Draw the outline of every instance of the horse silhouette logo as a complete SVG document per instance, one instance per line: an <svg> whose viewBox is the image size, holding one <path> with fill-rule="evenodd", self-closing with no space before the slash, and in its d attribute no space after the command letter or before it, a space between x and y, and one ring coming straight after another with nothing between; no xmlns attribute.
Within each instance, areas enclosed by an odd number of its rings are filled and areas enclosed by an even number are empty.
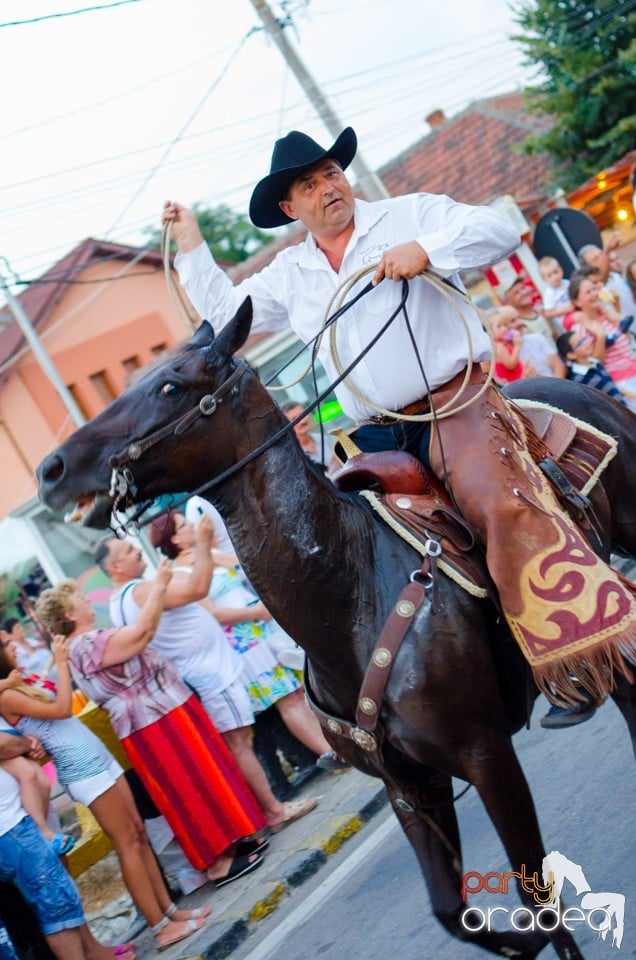
<svg viewBox="0 0 636 960"><path fill-rule="evenodd" d="M577 895L581 895L580 906L582 910L588 911L588 925L599 933L599 938L606 939L609 932L612 932L612 945L617 948L621 946L624 930L625 896L619 893L605 892L593 893L580 865L575 863L557 851L552 851L543 859L542 870L544 884L552 886L553 900L549 905L556 909L565 880L569 881L575 888ZM600 924L594 925L592 921L594 915L603 916Z"/></svg>

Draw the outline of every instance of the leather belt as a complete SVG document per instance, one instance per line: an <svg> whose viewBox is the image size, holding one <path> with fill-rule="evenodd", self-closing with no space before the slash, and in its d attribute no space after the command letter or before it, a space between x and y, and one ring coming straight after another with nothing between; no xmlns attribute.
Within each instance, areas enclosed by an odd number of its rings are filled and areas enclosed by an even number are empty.
<svg viewBox="0 0 636 960"><path fill-rule="evenodd" d="M371 417L362 423L373 425L394 425L399 422L398 415L415 415L429 412L432 398L440 391L444 391L456 384L459 389L466 375L466 367L447 382L437 387L427 395L405 406L396 412L395 416L384 415ZM481 383L486 378L478 364L474 364L469 383L474 384Z"/></svg>
<svg viewBox="0 0 636 960"><path fill-rule="evenodd" d="M399 410L395 416L382 415L371 417L367 422L376 425L392 425L399 422L398 415L414 415L428 412L430 409L430 395L407 405Z"/></svg>

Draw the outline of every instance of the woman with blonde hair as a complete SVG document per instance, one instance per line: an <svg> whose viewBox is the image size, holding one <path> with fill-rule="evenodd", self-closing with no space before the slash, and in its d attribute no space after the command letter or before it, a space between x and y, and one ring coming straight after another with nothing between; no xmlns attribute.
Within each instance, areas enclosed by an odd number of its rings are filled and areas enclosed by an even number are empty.
<svg viewBox="0 0 636 960"><path fill-rule="evenodd" d="M117 628L95 629L95 612L74 581L64 581L41 595L36 606L38 616L50 628L68 636L70 660L76 682L86 696L105 709L129 759L158 809L163 814L190 862L197 870L205 870L210 881L220 887L260 866L263 858L255 852L267 845L244 839L263 829L265 818L221 739L191 690L182 682L172 664L148 646L162 612L166 588L172 575L168 562L161 563L137 624ZM167 921L199 925L209 910L181 911L172 904L163 890L162 912L167 916L151 926L161 947L182 938L176 931L165 933Z"/></svg>

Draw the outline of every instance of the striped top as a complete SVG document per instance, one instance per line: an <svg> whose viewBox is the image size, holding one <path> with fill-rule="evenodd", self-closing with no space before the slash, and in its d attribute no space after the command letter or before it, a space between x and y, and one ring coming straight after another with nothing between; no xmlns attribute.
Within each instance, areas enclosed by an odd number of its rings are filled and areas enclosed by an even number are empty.
<svg viewBox="0 0 636 960"><path fill-rule="evenodd" d="M61 719L46 719L21 716L15 725L20 734L36 736L54 762L59 782L64 785L103 773L114 759L100 739L75 716Z"/></svg>
<svg viewBox="0 0 636 960"><path fill-rule="evenodd" d="M589 364L570 362L566 364L568 372L568 379L593 387L613 397L623 405L627 405L624 397L613 379L601 363L591 358Z"/></svg>

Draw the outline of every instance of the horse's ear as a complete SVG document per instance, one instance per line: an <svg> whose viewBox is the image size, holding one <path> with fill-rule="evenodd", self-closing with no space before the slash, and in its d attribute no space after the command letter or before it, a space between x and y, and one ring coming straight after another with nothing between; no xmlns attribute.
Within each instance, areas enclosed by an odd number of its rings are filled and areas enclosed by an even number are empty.
<svg viewBox="0 0 636 960"><path fill-rule="evenodd" d="M207 320L204 319L191 338L191 345L198 347L204 347L209 345L214 339L214 333L213 328Z"/></svg>
<svg viewBox="0 0 636 960"><path fill-rule="evenodd" d="M229 357L236 353L244 344L249 334L252 321L253 311L251 298L248 296L242 303L234 317L221 331L214 341L214 351L224 356Z"/></svg>

